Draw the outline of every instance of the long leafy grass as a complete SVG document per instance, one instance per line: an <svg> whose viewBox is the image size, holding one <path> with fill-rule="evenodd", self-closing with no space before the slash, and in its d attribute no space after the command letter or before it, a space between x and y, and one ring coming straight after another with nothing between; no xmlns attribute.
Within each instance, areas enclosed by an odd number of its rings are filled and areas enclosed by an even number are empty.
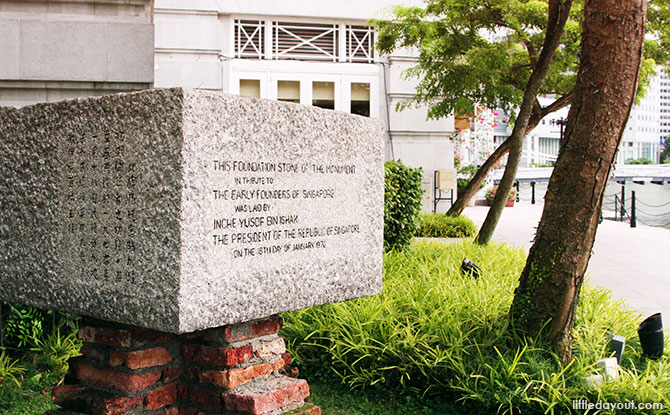
<svg viewBox="0 0 670 415"><path fill-rule="evenodd" d="M384 291L377 296L286 313L283 334L298 362L312 372L334 372L344 383L353 388L380 387L410 394L439 396L494 413L510 414L547 413L557 414L572 413L572 399L614 402L660 402L670 410L670 360L667 353L656 362L643 359L635 330L640 317L623 309L621 304L613 301L607 291L584 286L574 334L574 362L564 367L546 345L536 339L515 338L506 317L526 253L495 243L484 248L467 241L459 244L415 243L405 252L389 252L384 259ZM608 356L607 345L612 332L627 337L620 378L594 389L585 384L584 377L596 373L595 361ZM476 280L460 272L460 263L466 256L483 269L483 276ZM664 413L650 409L647 413Z"/></svg>
<svg viewBox="0 0 670 415"><path fill-rule="evenodd" d="M415 236L422 237L457 238L471 237L477 235L477 228L473 221L464 216L451 217L444 214L433 214L421 213L419 216L419 227Z"/></svg>

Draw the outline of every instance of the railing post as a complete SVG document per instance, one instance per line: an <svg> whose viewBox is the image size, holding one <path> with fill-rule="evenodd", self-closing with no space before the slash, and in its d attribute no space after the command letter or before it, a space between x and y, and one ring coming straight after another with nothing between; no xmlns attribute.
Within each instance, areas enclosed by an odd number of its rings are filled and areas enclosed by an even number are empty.
<svg viewBox="0 0 670 415"><path fill-rule="evenodd" d="M630 225L631 229L636 227L636 192L632 190L631 197L631 208L630 221Z"/></svg>
<svg viewBox="0 0 670 415"><path fill-rule="evenodd" d="M516 181L515 181L514 185L517 191L516 200L516 202L519 202L520 200L520 184L518 180Z"/></svg>
<svg viewBox="0 0 670 415"><path fill-rule="evenodd" d="M535 187L536 183L535 181L531 181L530 183L531 187L531 204L535 204L536 203L535 198Z"/></svg>
<svg viewBox="0 0 670 415"><path fill-rule="evenodd" d="M625 216L625 181L622 185L621 189L620 212L620 220L623 221Z"/></svg>

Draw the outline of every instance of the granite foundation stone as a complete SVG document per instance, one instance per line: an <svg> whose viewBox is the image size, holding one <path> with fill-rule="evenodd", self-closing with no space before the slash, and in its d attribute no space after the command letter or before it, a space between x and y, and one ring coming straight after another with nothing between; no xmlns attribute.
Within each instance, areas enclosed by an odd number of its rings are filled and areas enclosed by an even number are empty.
<svg viewBox="0 0 670 415"><path fill-rule="evenodd" d="M173 333L185 333L262 318L285 311L375 294L381 291L383 208L383 129L378 120L289 103L177 88L42 104L20 109L0 107L0 299L80 314L94 318ZM81 335L112 347L131 347L136 333L118 331L111 337L103 330ZM246 333L229 333L239 341L273 328L257 327ZM115 357L119 367L131 368L138 359L125 355ZM164 362L168 355L153 351L154 362ZM281 345L277 343L266 348L270 354Z"/></svg>

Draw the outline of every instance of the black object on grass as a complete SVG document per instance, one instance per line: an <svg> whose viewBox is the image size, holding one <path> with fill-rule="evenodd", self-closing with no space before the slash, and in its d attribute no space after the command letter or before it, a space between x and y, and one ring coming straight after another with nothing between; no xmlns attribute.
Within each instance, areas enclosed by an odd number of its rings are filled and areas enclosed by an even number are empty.
<svg viewBox="0 0 670 415"><path fill-rule="evenodd" d="M664 341L662 319L661 313L657 313L650 316L641 323L637 329L644 355L654 359L660 358L663 354L664 348Z"/></svg>
<svg viewBox="0 0 670 415"><path fill-rule="evenodd" d="M461 267L462 271L466 274L469 274L476 279L476 278L480 277L482 273L480 268L475 264L467 258L464 258L463 262L462 262Z"/></svg>

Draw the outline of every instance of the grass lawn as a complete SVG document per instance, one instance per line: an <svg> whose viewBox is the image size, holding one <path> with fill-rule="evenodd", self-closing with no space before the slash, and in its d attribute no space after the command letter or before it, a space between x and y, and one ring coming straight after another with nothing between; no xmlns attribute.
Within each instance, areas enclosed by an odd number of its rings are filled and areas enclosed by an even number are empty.
<svg viewBox="0 0 670 415"><path fill-rule="evenodd" d="M475 408L451 403L449 399L433 398L431 399L408 395L404 396L395 395L382 391L369 391L351 390L334 380L329 383L322 383L310 382L311 400L322 409L322 415L445 415L449 414L458 415L472 415L488 413L479 411Z"/></svg>

